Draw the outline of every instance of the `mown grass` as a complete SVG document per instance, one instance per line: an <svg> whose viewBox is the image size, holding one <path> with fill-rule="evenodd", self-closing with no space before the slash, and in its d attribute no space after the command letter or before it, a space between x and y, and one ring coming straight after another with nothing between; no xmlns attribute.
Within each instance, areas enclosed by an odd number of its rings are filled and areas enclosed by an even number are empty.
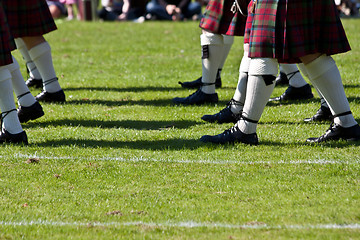
<svg viewBox="0 0 360 240"><path fill-rule="evenodd" d="M217 134L233 125L206 124L199 118L204 114L217 113L232 96L237 80L239 63L242 55L242 38L237 38L223 70L223 88L217 90L221 101L216 105L196 106L174 106L171 102L172 97L188 95L194 91L181 89L177 82L193 80L201 75L201 65L199 40L200 30L195 22L175 23L158 22L132 23L108 23L64 22L58 21L59 30L45 36L51 45L56 70L67 97L66 104L43 104L46 116L23 126L29 136L30 146L5 145L0 147L0 239L247 239L251 238L268 239L311 238L326 239L356 239L359 235L359 228L325 228L329 225L347 226L360 223L360 204L359 143L340 142L317 145L304 144L306 138L323 134L329 123L305 124L301 119L313 115L319 107L319 98L308 101L268 104L258 126L260 146L249 146L240 144L220 146L204 144L197 140L204 134ZM345 88L355 118L359 121L359 101L360 45L358 27L360 23L358 19L344 19L344 23L353 51L334 57L342 74ZM281 94L286 87L277 87L273 96ZM38 157L38 162L25 163L32 157ZM16 59L21 60L19 53L15 52ZM31 89L35 95L38 90Z"/></svg>

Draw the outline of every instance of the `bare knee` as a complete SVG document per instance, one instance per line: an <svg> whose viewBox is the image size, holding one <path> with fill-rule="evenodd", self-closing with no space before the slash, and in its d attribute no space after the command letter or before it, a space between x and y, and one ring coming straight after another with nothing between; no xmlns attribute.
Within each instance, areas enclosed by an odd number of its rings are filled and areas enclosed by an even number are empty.
<svg viewBox="0 0 360 240"><path fill-rule="evenodd" d="M300 59L305 65L310 63L322 55L322 53L313 53L315 54L311 54L301 57L300 58Z"/></svg>
<svg viewBox="0 0 360 240"><path fill-rule="evenodd" d="M22 39L24 42L28 50L29 50L38 45L46 41L45 38L41 35L39 36L34 36L22 37Z"/></svg>

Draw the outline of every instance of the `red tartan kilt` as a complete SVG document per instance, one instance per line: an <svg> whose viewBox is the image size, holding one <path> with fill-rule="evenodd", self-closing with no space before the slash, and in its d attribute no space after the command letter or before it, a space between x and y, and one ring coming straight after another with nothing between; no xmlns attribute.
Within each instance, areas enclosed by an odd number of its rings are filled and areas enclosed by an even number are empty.
<svg viewBox="0 0 360 240"><path fill-rule="evenodd" d="M203 17L200 22L200 28L213 33L222 34L233 36L243 36L244 34L246 18L237 12L235 14L230 11L234 1L232 0L210 0L207 6Z"/></svg>
<svg viewBox="0 0 360 240"><path fill-rule="evenodd" d="M351 49L333 0L318 0L314 1L294 0L289 1L285 0L279 0L276 12L275 28L270 24L269 15L261 14L266 12L261 6L265 6L265 2L276 2L276 0L258 0L254 16L249 14L246 26L244 42L250 44L250 50L249 57L277 58L279 62L290 63L299 63L302 56L315 53L321 53L331 55L345 52Z"/></svg>
<svg viewBox="0 0 360 240"><path fill-rule="evenodd" d="M2 66L7 65L12 63L11 51L13 50L15 45L14 44L13 40L10 34L6 19L6 16L4 12L2 5L0 1L0 46L0 66Z"/></svg>
<svg viewBox="0 0 360 240"><path fill-rule="evenodd" d="M45 0L2 0L3 4L10 28L12 34L15 38L29 36L40 36L57 29L57 28L49 10L49 8Z"/></svg>
<svg viewBox="0 0 360 240"><path fill-rule="evenodd" d="M244 36L244 42L245 44L250 42L250 36L252 24L253 18L253 13L252 15L249 11L248 14L246 21ZM248 9L252 6L253 2L254 1L250 1L248 8Z"/></svg>

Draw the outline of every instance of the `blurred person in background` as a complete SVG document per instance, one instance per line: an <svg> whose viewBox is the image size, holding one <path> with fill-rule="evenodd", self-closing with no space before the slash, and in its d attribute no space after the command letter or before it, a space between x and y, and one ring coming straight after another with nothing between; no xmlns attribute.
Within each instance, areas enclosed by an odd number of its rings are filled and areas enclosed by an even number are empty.
<svg viewBox="0 0 360 240"><path fill-rule="evenodd" d="M58 19L60 18L67 17L68 16L66 7L63 1L57 0L46 0L47 3L51 14L54 19Z"/></svg>
<svg viewBox="0 0 360 240"><path fill-rule="evenodd" d="M67 12L67 20L73 20L75 16L75 14L74 10L75 6L78 6L78 0L61 0L65 5ZM80 17L78 14L78 19L80 19Z"/></svg>
<svg viewBox="0 0 360 240"><path fill-rule="evenodd" d="M142 22L145 20L146 6L149 0L101 0L102 8L98 12L98 17L105 21L129 21Z"/></svg>
<svg viewBox="0 0 360 240"><path fill-rule="evenodd" d="M340 15L349 16L358 16L359 14L359 5L360 5L359 1L355 0L334 0L340 14Z"/></svg>
<svg viewBox="0 0 360 240"><path fill-rule="evenodd" d="M147 13L146 18L150 20L161 20L178 21L186 19L198 20L201 16L201 5L198 1L194 2L190 0L151 0L147 5L146 9Z"/></svg>

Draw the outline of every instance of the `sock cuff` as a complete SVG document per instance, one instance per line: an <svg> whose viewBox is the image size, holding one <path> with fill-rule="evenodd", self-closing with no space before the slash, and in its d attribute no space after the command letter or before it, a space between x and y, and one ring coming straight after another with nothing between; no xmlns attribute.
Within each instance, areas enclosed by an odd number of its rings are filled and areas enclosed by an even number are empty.
<svg viewBox="0 0 360 240"><path fill-rule="evenodd" d="M239 72L243 72L248 73L249 71L249 69L251 58L248 57L248 53L246 52L244 52L244 55L241 61L240 65Z"/></svg>
<svg viewBox="0 0 360 240"><path fill-rule="evenodd" d="M4 65L6 66L1 66L0 69L0 82L7 81L5 80L10 80L11 78L11 74L8 68L9 65Z"/></svg>
<svg viewBox="0 0 360 240"><path fill-rule="evenodd" d="M11 73L15 71L20 69L20 67L17 61L14 57L13 55L12 58L13 63L9 64L8 67L8 68L10 72Z"/></svg>
<svg viewBox="0 0 360 240"><path fill-rule="evenodd" d="M28 52L30 56L33 61L35 60L47 52L50 52L51 50L51 48L47 41L44 42L39 44L29 50Z"/></svg>
<svg viewBox="0 0 360 240"><path fill-rule="evenodd" d="M331 57L324 54L322 55L308 64L304 65L308 74L311 79L315 79L322 75L330 69L335 66L336 66L335 62L332 57Z"/></svg>
<svg viewBox="0 0 360 240"><path fill-rule="evenodd" d="M299 69L302 75L308 78L309 78L309 75L306 69L306 68L303 63L299 63L298 66Z"/></svg>
<svg viewBox="0 0 360 240"><path fill-rule="evenodd" d="M298 71L298 68L296 64L280 64L282 71L283 72L286 74L288 74Z"/></svg>
<svg viewBox="0 0 360 240"><path fill-rule="evenodd" d="M200 37L201 41L201 45L212 45L216 44L219 45L223 45L224 43L223 36L219 34L216 34L208 32L204 32Z"/></svg>
<svg viewBox="0 0 360 240"><path fill-rule="evenodd" d="M14 39L17 49L21 50L19 49L26 49L27 51L27 48L24 42L21 38L16 38Z"/></svg>
<svg viewBox="0 0 360 240"><path fill-rule="evenodd" d="M278 73L278 63L276 59L270 58L252 58L250 61L249 71L249 75L255 75L253 76L262 75L271 75L276 76Z"/></svg>

